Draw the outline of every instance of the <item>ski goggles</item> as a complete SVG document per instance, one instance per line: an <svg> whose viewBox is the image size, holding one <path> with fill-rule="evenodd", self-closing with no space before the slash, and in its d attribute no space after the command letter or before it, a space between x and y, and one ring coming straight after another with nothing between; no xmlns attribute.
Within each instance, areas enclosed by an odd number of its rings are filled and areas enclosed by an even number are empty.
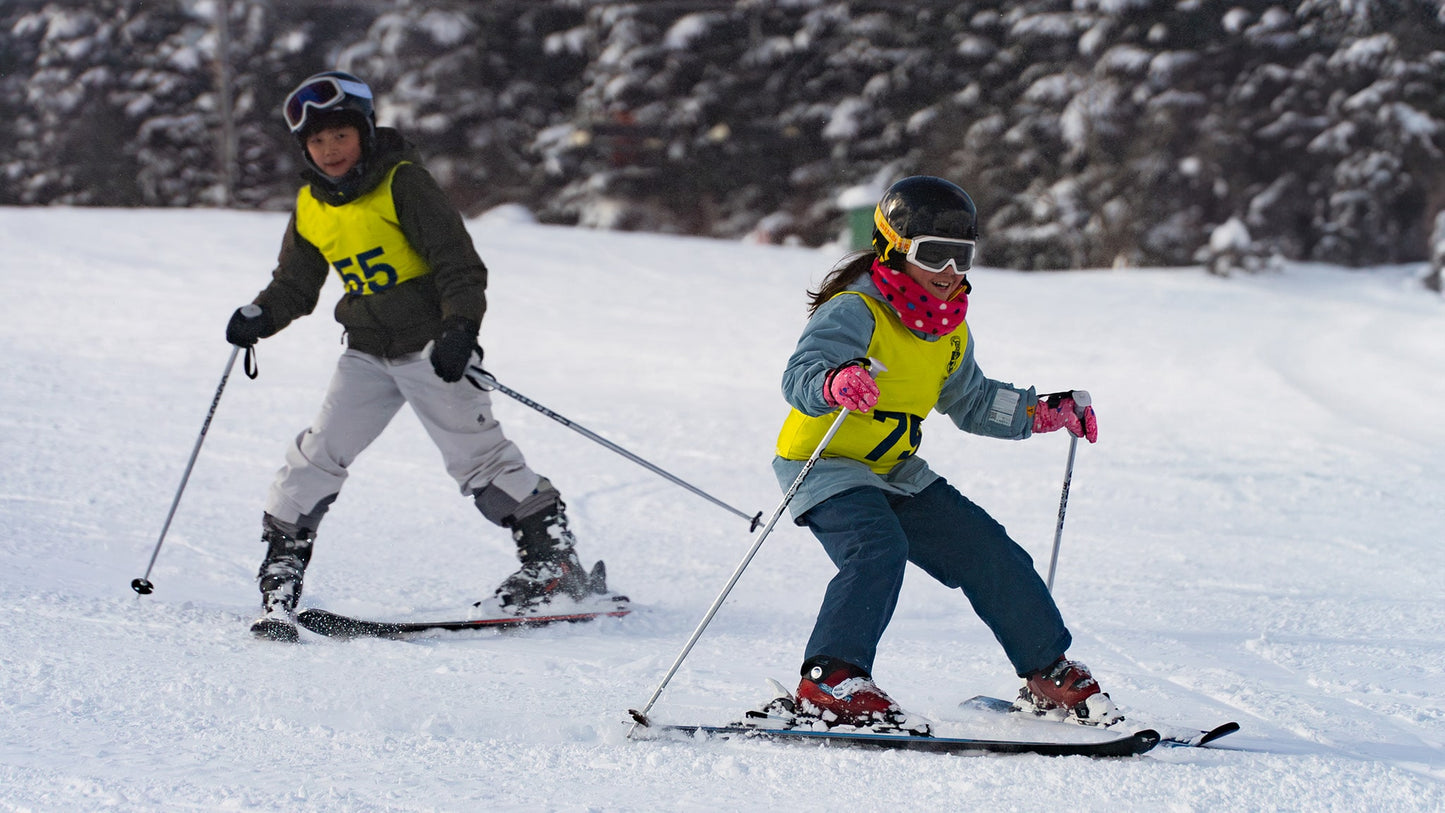
<svg viewBox="0 0 1445 813"><path fill-rule="evenodd" d="M875 212L875 224L888 242L890 252L895 249L905 253L907 261L933 273L941 273L952 267L952 272L957 275L964 275L971 269L976 249L976 241L971 240L930 236L903 238L889 223L878 208ZM887 251L883 257L887 260Z"/></svg>
<svg viewBox="0 0 1445 813"><path fill-rule="evenodd" d="M924 236L911 239L906 256L909 262L933 273L942 273L951 266L954 274L963 276L971 269L976 247L975 241L938 237Z"/></svg>
<svg viewBox="0 0 1445 813"><path fill-rule="evenodd" d="M370 88L363 83L327 76L313 79L295 89L287 98L283 106L284 117L291 132L295 133L301 130L307 122L308 108L320 111L328 110L338 105L349 95L369 100L373 98Z"/></svg>

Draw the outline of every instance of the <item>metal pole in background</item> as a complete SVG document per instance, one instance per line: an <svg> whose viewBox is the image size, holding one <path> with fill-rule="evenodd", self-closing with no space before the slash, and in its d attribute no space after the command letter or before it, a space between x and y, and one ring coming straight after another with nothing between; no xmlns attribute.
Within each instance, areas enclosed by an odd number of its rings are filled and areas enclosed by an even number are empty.
<svg viewBox="0 0 1445 813"><path fill-rule="evenodd" d="M224 208L233 205L235 196L237 156L238 152L236 128L232 95L231 42L229 26L230 5L229 0L217 0L216 12L217 51L214 68L220 123L219 144L220 150L219 163L222 199L219 204Z"/></svg>

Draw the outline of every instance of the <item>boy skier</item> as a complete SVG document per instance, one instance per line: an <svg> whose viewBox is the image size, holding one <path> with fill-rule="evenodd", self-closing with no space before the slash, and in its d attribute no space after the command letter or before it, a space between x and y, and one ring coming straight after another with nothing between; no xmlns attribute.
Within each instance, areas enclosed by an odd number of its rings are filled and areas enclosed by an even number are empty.
<svg viewBox="0 0 1445 813"><path fill-rule="evenodd" d="M522 565L493 592L504 612L526 615L559 598L578 601L607 592L601 561L589 572L580 563L561 497L548 479L533 472L493 416L489 394L461 380L474 355L481 357L477 339L484 311L487 274L460 217L408 142L393 128L376 126L371 88L350 73L328 70L305 79L287 98L282 111L307 167L271 282L252 300L262 311L249 319L238 308L227 326L226 339L247 348L313 310L332 266L347 287L334 312L348 340L316 419L290 445L267 499L261 527L266 550L258 575L264 613L250 628L257 637L296 641L295 611L319 523L340 492L352 462L381 432L404 403L410 405L441 452L448 471L486 519L511 531Z"/></svg>

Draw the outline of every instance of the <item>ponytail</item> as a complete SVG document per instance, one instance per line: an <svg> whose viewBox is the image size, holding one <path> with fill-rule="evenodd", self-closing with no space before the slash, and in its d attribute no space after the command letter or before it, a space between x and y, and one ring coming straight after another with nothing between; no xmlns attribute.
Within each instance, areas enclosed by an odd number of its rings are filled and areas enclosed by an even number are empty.
<svg viewBox="0 0 1445 813"><path fill-rule="evenodd" d="M869 273L876 255L871 249L854 252L844 257L825 278L817 291L808 291L808 311L810 318L822 304L845 290L861 277Z"/></svg>

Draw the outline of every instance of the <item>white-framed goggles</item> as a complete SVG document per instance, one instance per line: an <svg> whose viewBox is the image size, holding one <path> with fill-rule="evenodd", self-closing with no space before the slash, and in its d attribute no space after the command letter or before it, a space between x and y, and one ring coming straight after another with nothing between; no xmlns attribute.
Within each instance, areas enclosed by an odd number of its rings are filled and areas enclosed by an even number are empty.
<svg viewBox="0 0 1445 813"><path fill-rule="evenodd" d="M910 239L906 255L908 262L934 273L941 273L950 268L955 275L964 275L971 269L976 249L976 241L928 236L923 236Z"/></svg>
<svg viewBox="0 0 1445 813"><path fill-rule="evenodd" d="M307 81L288 95L283 106L284 117L291 132L296 133L305 126L309 109L321 111L335 107L349 95L369 100L373 98L371 90L366 84L330 76L323 76Z"/></svg>
<svg viewBox="0 0 1445 813"><path fill-rule="evenodd" d="M976 241L972 240L934 236L920 236L912 238L903 238L888 222L881 209L877 207L874 218L875 224L889 244L883 255L885 261L893 250L904 252L907 261L933 273L941 273L951 268L953 273L962 276L971 269L976 249Z"/></svg>

